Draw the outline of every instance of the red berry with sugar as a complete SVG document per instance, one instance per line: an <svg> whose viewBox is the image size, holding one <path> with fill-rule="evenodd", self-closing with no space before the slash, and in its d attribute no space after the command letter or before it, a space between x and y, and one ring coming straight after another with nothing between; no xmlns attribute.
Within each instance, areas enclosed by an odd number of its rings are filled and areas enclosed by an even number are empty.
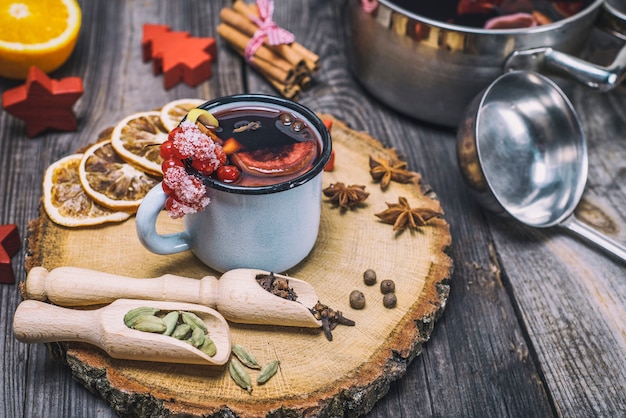
<svg viewBox="0 0 626 418"><path fill-rule="evenodd" d="M174 137L179 133L182 133L183 131L182 127L178 126L171 130L168 135L168 140L173 141Z"/></svg>
<svg viewBox="0 0 626 418"><path fill-rule="evenodd" d="M165 203L165 207L167 211L171 211L173 206L175 205L177 199L176 199L175 195L169 195Z"/></svg>
<svg viewBox="0 0 626 418"><path fill-rule="evenodd" d="M183 162L179 159L175 158L171 158L164 160L161 166L163 173L164 173L169 169L173 167L184 167L184 166Z"/></svg>

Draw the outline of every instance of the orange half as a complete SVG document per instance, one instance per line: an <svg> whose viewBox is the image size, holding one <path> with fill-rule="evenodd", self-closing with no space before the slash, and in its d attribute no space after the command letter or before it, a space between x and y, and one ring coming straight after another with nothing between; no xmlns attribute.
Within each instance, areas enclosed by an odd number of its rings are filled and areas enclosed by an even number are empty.
<svg viewBox="0 0 626 418"><path fill-rule="evenodd" d="M58 68L68 59L74 48L80 31L82 15L80 7L75 0L0 0L0 76L16 79L25 79L31 66L36 66L48 73Z"/></svg>

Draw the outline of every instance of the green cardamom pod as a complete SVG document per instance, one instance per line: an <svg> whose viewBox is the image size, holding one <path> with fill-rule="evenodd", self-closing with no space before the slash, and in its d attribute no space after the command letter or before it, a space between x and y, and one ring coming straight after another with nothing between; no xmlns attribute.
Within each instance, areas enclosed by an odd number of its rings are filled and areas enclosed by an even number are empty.
<svg viewBox="0 0 626 418"><path fill-rule="evenodd" d="M132 328L140 331L156 333L163 333L166 329L166 325L161 318L153 315L142 315L137 318Z"/></svg>
<svg viewBox="0 0 626 418"><path fill-rule="evenodd" d="M181 312L181 315L183 322L189 325L193 328L200 328L205 333L209 332L206 326L206 325L202 319L195 314L191 312Z"/></svg>
<svg viewBox="0 0 626 418"><path fill-rule="evenodd" d="M210 357L212 357L216 354L217 350L216 346L213 340L207 335L206 334L203 344L199 347L198 348L205 354Z"/></svg>
<svg viewBox="0 0 626 418"><path fill-rule="evenodd" d="M173 337L180 340L184 340L188 338L191 334L191 327L187 324L180 324L175 327L175 328L171 335Z"/></svg>
<svg viewBox="0 0 626 418"><path fill-rule="evenodd" d="M124 322L127 327L133 328L135 323L140 316L145 315L154 315L160 310L157 308L149 307L145 306L141 306L133 309L126 313L124 317Z"/></svg>
<svg viewBox="0 0 626 418"><path fill-rule="evenodd" d="M176 311L171 311L162 318L167 327L164 333L164 335L169 336L172 334L177 325L179 317L179 313Z"/></svg>
<svg viewBox="0 0 626 418"><path fill-rule="evenodd" d="M195 347L199 347L204 343L205 337L205 333L200 328L197 328L193 329L191 337L189 342Z"/></svg>
<svg viewBox="0 0 626 418"><path fill-rule="evenodd" d="M257 384L264 384L270 379L277 373L280 362L279 360L274 360L264 365L257 377Z"/></svg>
<svg viewBox="0 0 626 418"><path fill-rule="evenodd" d="M239 360L246 366L253 369L261 369L261 366L256 359L253 354L249 352L246 348L235 343L232 347L232 351Z"/></svg>
<svg viewBox="0 0 626 418"><path fill-rule="evenodd" d="M252 382L250 376L241 362L236 358L231 358L228 368L229 368L229 374L236 384L250 393L252 393Z"/></svg>

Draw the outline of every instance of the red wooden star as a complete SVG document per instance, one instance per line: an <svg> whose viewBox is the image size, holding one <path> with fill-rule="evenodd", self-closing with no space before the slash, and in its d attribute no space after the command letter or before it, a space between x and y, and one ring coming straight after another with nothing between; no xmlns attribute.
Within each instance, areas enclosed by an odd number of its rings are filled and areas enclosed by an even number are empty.
<svg viewBox="0 0 626 418"><path fill-rule="evenodd" d="M211 65L217 55L215 39L210 37L204 38L191 37L188 32L172 32L168 26L160 25L145 24L142 41L142 55L144 62L153 59L153 71L155 75L163 73L165 89L170 89L182 81L193 87L212 76Z"/></svg>
<svg viewBox="0 0 626 418"><path fill-rule="evenodd" d="M49 129L64 131L75 131L77 127L77 120L72 109L73 105L83 93L83 86L82 79L78 77L69 77L58 80L50 79L40 68L32 66L30 70L25 84L4 92L2 96L3 108L9 113L25 122L28 136L32 138L40 133Z"/></svg>
<svg viewBox="0 0 626 418"><path fill-rule="evenodd" d="M19 249L21 245L18 230L16 224L9 224L5 225L0 225L0 283L10 284L15 282L15 279L11 264L11 258Z"/></svg>

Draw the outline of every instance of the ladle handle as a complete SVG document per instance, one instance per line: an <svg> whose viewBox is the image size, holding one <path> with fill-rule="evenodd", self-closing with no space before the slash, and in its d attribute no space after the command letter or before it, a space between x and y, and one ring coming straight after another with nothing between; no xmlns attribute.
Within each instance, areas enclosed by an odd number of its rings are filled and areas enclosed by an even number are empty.
<svg viewBox="0 0 626 418"><path fill-rule="evenodd" d="M571 216L561 223L561 225L577 235L594 244L609 254L622 261L622 262L626 262L626 247L594 229L579 220L575 216Z"/></svg>
<svg viewBox="0 0 626 418"><path fill-rule="evenodd" d="M133 278L76 267L60 267L49 271L42 267L33 267L28 275L26 282L26 293L29 298L42 301L47 300L61 306L84 306L106 304L122 298L135 299L166 300L199 304L213 308L217 306L217 290L218 282L215 277L207 276L200 280L172 275L165 275L152 279Z"/></svg>
<svg viewBox="0 0 626 418"><path fill-rule="evenodd" d="M522 70L530 70L546 74L553 73L566 76L590 88L603 92L607 92L619 86L626 76L626 45L624 45L616 55L612 63L607 66L601 66L553 49L549 47L542 47L516 51L508 58L505 64L505 71Z"/></svg>
<svg viewBox="0 0 626 418"><path fill-rule="evenodd" d="M607 92L619 86L626 77L626 44L621 46L612 62L607 66L600 66L572 56L549 47L541 47L515 51L507 58L504 64L504 71L529 70L544 73L555 73L559 75L567 76L576 81L601 92ZM626 41L626 15L607 1L603 5L596 23L597 27Z"/></svg>
<svg viewBox="0 0 626 418"><path fill-rule="evenodd" d="M102 334L102 330L99 326L98 319L92 311L75 311L35 300L25 300L19 304L14 314L13 327L14 336L17 340L27 343L43 343L61 341L75 341L92 343L97 340L97 335Z"/></svg>

